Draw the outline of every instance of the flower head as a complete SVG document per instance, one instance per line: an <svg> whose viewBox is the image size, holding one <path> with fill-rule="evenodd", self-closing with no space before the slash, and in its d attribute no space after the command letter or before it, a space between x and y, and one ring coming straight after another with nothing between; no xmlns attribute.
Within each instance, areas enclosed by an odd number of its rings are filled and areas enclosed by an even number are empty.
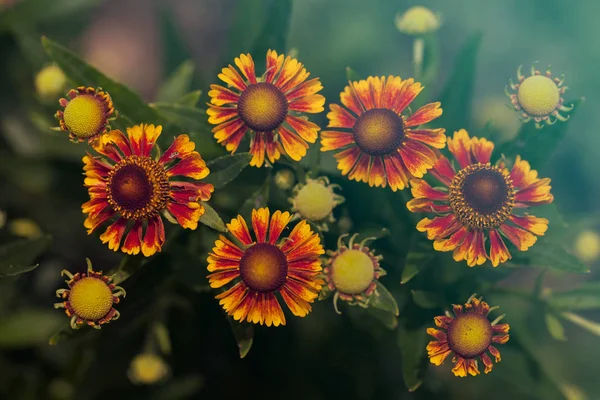
<svg viewBox="0 0 600 400"><path fill-rule="evenodd" d="M296 212L295 216L308 220L319 225L319 229L323 230L327 230L327 222L335 222L333 215L333 209L344 201L343 197L335 193L334 189L340 185L330 184L327 177L320 177L314 180L307 176L305 184L300 183L295 186L293 190L293 197L288 200L292 203L292 211Z"/></svg>
<svg viewBox="0 0 600 400"><path fill-rule="evenodd" d="M64 73L57 65L52 64L44 67L38 72L35 78L35 85L38 96L45 100L54 99L62 93L65 88L67 81L67 79Z"/></svg>
<svg viewBox="0 0 600 400"><path fill-rule="evenodd" d="M131 362L128 371L128 377L134 384L151 385L162 381L168 377L170 373L169 365L158 355L150 352L146 352L137 355Z"/></svg>
<svg viewBox="0 0 600 400"><path fill-rule="evenodd" d="M249 165L259 167L265 163L265 153L269 163L274 163L283 152L295 161L299 161L306 153L309 144L316 142L319 126L294 113L321 113L326 99L318 93L323 88L318 78L307 80L310 74L295 58L278 55L274 50L268 50L266 57L266 71L262 77L256 77L254 62L250 54L243 54L235 60L235 64L243 74L243 78L233 66L224 67L219 76L230 88L212 84L209 93L211 100L207 112L211 124L217 125L213 130L214 136L220 144L233 153L238 149L241 141L247 133L251 133L250 152L253 156Z"/></svg>
<svg viewBox="0 0 600 400"><path fill-rule="evenodd" d="M60 130L69 132L69 140L76 142L81 142L88 140L90 143L94 141L102 134L110 130L109 122L111 116L115 111L110 95L99 88L82 87L70 90L67 94L68 99L64 98L59 99L59 103L64 109L56 112L55 117L59 122L60 126Z"/></svg>
<svg viewBox="0 0 600 400"><path fill-rule="evenodd" d="M87 272L72 274L66 270L61 271L61 276L65 275L69 278L66 282L70 289L60 289L56 291L56 296L64 300L63 302L53 304L55 308L64 308L67 316L71 317L70 327L77 330L81 325L85 323L99 330L102 324L118 319L121 314L112 306L119 303L121 296L125 297L126 292L123 288L116 286L112 283L112 277L102 275L101 271L97 272L93 271L91 261L87 259Z"/></svg>
<svg viewBox="0 0 600 400"><path fill-rule="evenodd" d="M441 365L449 355L453 355L452 361L455 365L452 371L457 377L466 377L468 373L473 376L480 374L477 357L480 357L485 367L484 372L489 373L493 367L492 361L486 352L494 356L496 364L501 361L500 353L493 344L505 344L509 339L508 333L510 328L509 324L498 324L503 315L492 322L488 321L488 314L492 310L486 302L472 295L463 306L459 305L453 305L453 315L449 311L443 316L438 316L434 318L435 325L441 329L428 328L426 332L437 340L431 341L427 346L428 355L431 363L437 366Z"/></svg>
<svg viewBox="0 0 600 400"><path fill-rule="evenodd" d="M436 31L441 25L441 20L440 16L435 14L429 9L423 6L413 6L402 14L398 14L396 17L396 27L403 33L411 35L420 35Z"/></svg>
<svg viewBox="0 0 600 400"><path fill-rule="evenodd" d="M379 284L378 279L387 273L381 268L379 262L383 258L377 255L365 245L370 238L365 239L359 244L354 242L358 234L354 234L349 240L348 245L345 244L344 239L349 234L343 234L338 238L337 251L328 251L324 266L325 286L319 298L324 299L334 293L333 301L336 312L340 313L337 303L339 299L347 302L351 305L357 305L366 308L373 297L378 295L377 288Z"/></svg>
<svg viewBox="0 0 600 400"><path fill-rule="evenodd" d="M366 80L351 82L340 95L342 105L330 104L331 111L327 114L329 121L328 127L336 129L321 133L321 151L343 150L334 155L343 176L348 174L349 179L366 182L371 186L385 187L388 183L393 191L405 189L411 177L422 177L434 164L438 154L430 147L439 148L445 147L445 129L418 129L417 127L438 118L442 113L439 102L427 104L408 116L401 115L424 87L413 79L403 80L399 77L370 77Z"/></svg>
<svg viewBox="0 0 600 400"><path fill-rule="evenodd" d="M288 237L279 239L291 218L290 212L275 211L269 220L270 213L268 207L252 211L252 225L256 240L251 237L245 220L241 215L233 219L227 226L234 239L239 245L229 240L224 236L220 236L208 258L209 283L212 288L219 288L236 281L231 287L216 297L227 313L237 320L276 326L285 324L285 317L276 295L278 293L295 316L304 317L312 310L310 304L317 297L323 283L319 276L321 269L320 255L324 253L319 236L311 230L309 225L303 219L293 228Z"/></svg>
<svg viewBox="0 0 600 400"><path fill-rule="evenodd" d="M192 230L196 229L200 218L205 210L201 202L209 200L214 189L211 184L198 182L209 174L209 170L198 152L194 151L195 145L186 134L179 135L165 152L152 159L151 152L162 130L161 126L141 124L127 129L127 136L118 130L114 130L92 143L93 148L105 158L98 158L88 154L83 159L86 178L84 184L88 189L90 200L82 205L83 212L88 215L84 223L89 235L101 225L110 220L110 224L100 238L113 251L120 249L127 254L137 254L141 251L147 257L162 249L165 239L165 234L161 213L170 221Z"/></svg>
<svg viewBox="0 0 600 400"><path fill-rule="evenodd" d="M570 116L564 116L559 112L568 112L572 110L573 106L565 106L563 96L568 87L564 85L564 75L561 78L553 77L549 68L544 74L533 65L531 69L531 75L528 77L522 76L520 65L517 71L517 77L518 81L516 84L510 81L510 89L514 92L510 92L505 88L506 95L510 98L514 109L519 112L522 122L526 123L533 120L538 129L543 127L542 123L544 122L548 125L554 124L557 120L562 121L567 121Z"/></svg>
<svg viewBox="0 0 600 400"><path fill-rule="evenodd" d="M277 171L274 176L274 181L278 188L285 191L292 189L296 180L295 174L290 168L284 168Z"/></svg>
<svg viewBox="0 0 600 400"><path fill-rule="evenodd" d="M549 178L538 178L538 172L531 169L530 164L517 156L511 170L506 169L502 160L493 166L490 162L494 144L483 138L470 138L466 130L456 131L453 138L448 138L448 148L456 159L460 168L457 172L448 159L441 155L431 172L443 187L432 187L422 179L411 181L413 198L406 205L411 212L429 212L437 214L433 219L424 218L416 225L419 231L426 232L429 239L434 241L434 249L438 251L452 251L455 261L466 260L469 266L482 265L488 258L496 266L510 259L511 255L502 238L503 235L521 251L527 251L547 229L548 220L530 215L519 216L514 211L538 205L551 203L553 199ZM490 250L488 255L485 244L489 239Z"/></svg>

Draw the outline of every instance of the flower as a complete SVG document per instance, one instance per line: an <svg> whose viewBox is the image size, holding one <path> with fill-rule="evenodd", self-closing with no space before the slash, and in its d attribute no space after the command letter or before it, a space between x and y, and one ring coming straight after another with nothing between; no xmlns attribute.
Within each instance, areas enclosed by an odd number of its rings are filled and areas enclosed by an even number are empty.
<svg viewBox="0 0 600 400"><path fill-rule="evenodd" d="M429 212L437 214L432 220L424 218L417 225L418 231L427 232L428 239L434 240L433 246L436 251L452 251L455 261L466 260L469 266L480 265L489 259L494 267L510 259L511 255L502 238L503 235L521 251L527 251L547 229L548 220L530 215L518 216L514 210L551 203L553 199L549 178L538 178L537 170L532 170L529 163L517 156L510 172L501 160L495 165L489 164L494 144L484 138L470 137L465 129L455 132L454 138L448 138L448 148L457 161L460 168L458 172L446 157L440 156L430 173L444 186L433 188L423 180L411 180L413 199L406 204L411 212ZM488 239L490 243L490 251L488 255L485 244Z"/></svg>
<svg viewBox="0 0 600 400"><path fill-rule="evenodd" d="M345 198L333 192L335 187L339 188L339 185L331 184L328 178L323 176L316 179L312 179L307 176L305 184L300 183L295 186L293 190L294 196L288 200L292 203L292 209L295 213L294 217L306 219L317 224L319 229L327 231L327 222L335 222L333 215L333 209L338 205L344 202Z"/></svg>
<svg viewBox="0 0 600 400"><path fill-rule="evenodd" d="M87 258L87 272L72 274L66 270L61 270L61 276L66 276L70 279L65 281L70 289L58 289L55 295L65 301L53 304L55 308L64 308L67 316L71 317L70 325L72 329L78 329L81 325L85 323L99 330L102 324L118 319L121 314L112 306L119 303L121 296L125 297L126 293L124 289L112 283L112 277L102 275L101 271L95 272L92 268L92 262Z"/></svg>
<svg viewBox="0 0 600 400"><path fill-rule="evenodd" d="M42 99L46 100L58 97L61 92L65 89L67 79L64 73L57 65L52 64L44 67L38 72L35 78L35 86L38 96Z"/></svg>
<svg viewBox="0 0 600 400"><path fill-rule="evenodd" d="M248 132L252 132L250 146L250 152L253 156L250 162L251 166L261 167L265 161L265 151L269 162L274 163L280 156L282 151L295 161L299 161L306 153L309 144L316 141L319 127L304 117L297 116L292 112L321 113L326 99L318 93L323 88L318 78L307 80L310 74L297 60L289 56L285 58L273 50L268 50L266 58L266 71L262 77L257 78L253 59L250 54L242 54L239 58L235 58L235 63L243 75L243 79L232 65L222 69L219 78L230 86L232 90L218 85L212 85L209 94L211 102L208 106L209 123L217 125L213 130L214 137L233 154L238 148L241 141Z"/></svg>
<svg viewBox="0 0 600 400"><path fill-rule="evenodd" d="M74 142L82 142L87 140L91 143L97 139L101 134L110 131L109 121L112 115L115 111L110 95L99 88L97 89L81 86L76 89L72 89L66 94L69 99L61 98L58 103L65 109L56 112L55 117L59 122L60 127L56 129L69 132L69 139Z"/></svg>
<svg viewBox="0 0 600 400"><path fill-rule="evenodd" d="M120 248L126 254L142 254L147 257L161 250L166 238L161 213L171 222L180 224L183 228L194 230L205 211L201 201L208 201L214 189L212 184L197 182L209 175L209 170L198 152L194 151L195 145L186 134L179 135L162 155L151 159L151 152L162 131L162 126L142 124L127 129L127 137L119 130L114 130L92 143L92 147L105 158L96 158L88 154L83 159L86 178L84 184L88 189L90 200L82 205L83 212L88 215L84 224L90 234L109 219L114 218L100 238L103 243L108 243L109 249L116 251Z"/></svg>
<svg viewBox="0 0 600 400"><path fill-rule="evenodd" d="M349 235L344 233L338 239L336 252L328 250L324 266L325 286L321 292L320 299L324 299L334 293L333 300L335 311L341 315L337 304L339 299L347 302L351 305L358 305L364 308L368 307L373 297L379 296L378 289L381 285L377 280L387 273L381 268L379 262L383 256L376 255L365 245L367 241L375 238L366 238L359 244L353 243L359 234L355 234L350 238L347 247L343 239Z"/></svg>
<svg viewBox="0 0 600 400"><path fill-rule="evenodd" d="M437 366L441 365L449 355L453 355L452 361L455 365L452 370L455 376L466 377L467 373L473 376L480 374L476 357L480 357L485 367L484 373L489 373L494 366L486 351L495 357L496 364L501 361L500 353L492 344L504 344L510 339L508 334L510 327L507 323L497 324L503 317L502 315L492 322L488 321L488 314L497 307L491 308L486 302L476 298L474 293L467 301L464 306L458 305L453 305L454 316L449 312L442 316L438 316L434 318L435 325L441 329L428 328L426 332L437 340L430 341L426 348L431 363Z"/></svg>
<svg viewBox="0 0 600 400"><path fill-rule="evenodd" d="M151 385L165 380L170 375L170 370L169 366L159 355L149 352L145 352L137 355L131 362L128 371L128 377L132 383L137 384Z"/></svg>
<svg viewBox="0 0 600 400"><path fill-rule="evenodd" d="M398 14L395 21L397 29L403 33L411 35L420 35L436 31L441 25L441 18L429 9L423 6L413 6L407 10L402 14Z"/></svg>
<svg viewBox="0 0 600 400"><path fill-rule="evenodd" d="M534 120L536 128L540 129L543 127L542 122L551 125L558 121L567 121L570 117L561 115L560 112L568 112L572 110L573 106L566 106L563 104L564 100L562 96L568 88L564 84L564 75L560 78L553 78L549 68L542 76L542 72L536 69L534 64L531 69L531 76L527 77L523 76L521 72L522 65L518 67L517 72L518 83L514 83L510 80L510 89L515 92L510 92L506 86L505 93L511 100L513 106L516 111L520 112L520 119L524 123Z"/></svg>
<svg viewBox="0 0 600 400"><path fill-rule="evenodd" d="M439 102L427 104L408 117L401 115L423 88L421 84L411 79L403 80L399 77L370 77L366 80L351 82L340 95L342 105L330 104L330 111L327 115L329 122L328 127L338 129L321 133L321 151L327 151L345 149L334 155L343 176L348 174L349 179L366 182L371 186L385 187L388 183L393 191L404 189L412 176L421 178L434 165L437 155L430 147L439 148L445 147L445 129L415 129L418 126L429 122L443 114Z"/></svg>
<svg viewBox="0 0 600 400"><path fill-rule="evenodd" d="M236 216L226 227L240 245L235 244L221 234L208 258L209 283L212 288L220 288L235 280L233 286L216 296L226 312L236 320L277 326L285 324L286 320L278 300L275 296L278 292L294 316L305 317L311 310L310 304L317 297L323 283L319 276L321 269L320 255L324 253L319 236L311 230L309 225L303 219L295 226L287 237L280 240L280 236L291 219L290 212L275 211L269 220L270 212L268 208L252 210L252 225L256 240L251 237L246 222L242 216Z"/></svg>

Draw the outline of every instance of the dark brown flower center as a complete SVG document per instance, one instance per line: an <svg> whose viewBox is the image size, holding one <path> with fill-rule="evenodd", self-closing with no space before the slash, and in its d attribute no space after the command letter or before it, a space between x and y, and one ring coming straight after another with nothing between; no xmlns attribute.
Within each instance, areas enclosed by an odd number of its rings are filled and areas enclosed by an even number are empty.
<svg viewBox="0 0 600 400"><path fill-rule="evenodd" d="M120 162L109 172L107 184L107 193L108 201L114 210L127 219L143 219L165 208L168 199L169 189L169 184L164 168L149 157L130 156Z"/></svg>
<svg viewBox="0 0 600 400"><path fill-rule="evenodd" d="M261 83L251 84L242 92L238 101L238 111L241 118L252 130L259 132L265 132L274 130L282 124L287 114L288 108L287 100L284 94L278 87L271 83L265 82L259 82Z"/></svg>
<svg viewBox="0 0 600 400"><path fill-rule="evenodd" d="M240 275L245 284L251 289L260 292L272 292L277 290L286 282L288 267L287 260L284 253L276 246L268 243L257 243L245 250L240 262Z"/></svg>
<svg viewBox="0 0 600 400"><path fill-rule="evenodd" d="M359 116L353 128L354 138L357 144L362 151L373 156L380 156L392 153L398 148L404 136L404 123L402 117L391 110L387 109L371 109Z"/></svg>
<svg viewBox="0 0 600 400"><path fill-rule="evenodd" d="M510 215L514 206L514 187L509 176L497 167L486 164L472 164L460 170L454 178L450 187L450 204L458 218L464 223L475 228L491 228L496 227L503 223Z"/></svg>
<svg viewBox="0 0 600 400"><path fill-rule="evenodd" d="M468 312L457 316L450 324L447 331L448 344L451 350L463 358L473 358L485 352L491 344L492 334L492 326L486 316L472 312Z"/></svg>

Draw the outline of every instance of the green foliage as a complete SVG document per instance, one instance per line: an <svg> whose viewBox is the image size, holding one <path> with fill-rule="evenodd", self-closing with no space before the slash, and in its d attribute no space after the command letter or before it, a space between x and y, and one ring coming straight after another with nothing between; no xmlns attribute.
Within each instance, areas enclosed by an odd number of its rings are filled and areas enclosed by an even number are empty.
<svg viewBox="0 0 600 400"><path fill-rule="evenodd" d="M564 328L560 320L550 313L546 313L545 317L547 328L552 337L560 341L566 341L567 339L565 335Z"/></svg>
<svg viewBox="0 0 600 400"><path fill-rule="evenodd" d="M193 77L195 67L192 61L188 60L181 64L165 82L161 86L158 91L156 98L158 102L176 102L188 93ZM192 106L195 106L195 102Z"/></svg>
<svg viewBox="0 0 600 400"><path fill-rule="evenodd" d="M0 246L0 278L19 275L23 273L31 271L38 267L39 264L33 264L34 260L40 256L49 246L51 242L51 237L46 235L38 238L30 239L23 239L11 242Z"/></svg>
<svg viewBox="0 0 600 400"><path fill-rule="evenodd" d="M210 183L214 185L215 189L219 189L225 186L236 178L240 173L243 170L247 167L249 162L252 157L250 153L237 153L239 154L224 156L208 162L207 165L210 170L209 176L204 180L206 183Z"/></svg>
<svg viewBox="0 0 600 400"><path fill-rule="evenodd" d="M206 202L202 202L202 204L205 209L205 213L201 217L199 221L205 225L211 228L221 232L226 232L227 230L223 221L214 209Z"/></svg>
<svg viewBox="0 0 600 400"><path fill-rule="evenodd" d="M55 330L64 323L64 316L55 311L31 309L25 309L13 314L4 319L0 319L0 347L11 348L25 348L36 345L44 344Z"/></svg>
<svg viewBox="0 0 600 400"><path fill-rule="evenodd" d="M239 354L240 358L245 358L249 352L252 347L254 339L254 326L249 323L241 323L234 320L231 316L227 316L227 320L228 320L231 326L232 331L239 350Z"/></svg>
<svg viewBox="0 0 600 400"><path fill-rule="evenodd" d="M402 366L404 382L409 392L413 392L417 390L423 382L424 368L426 364L425 353L426 341L427 343L426 327L419 327L421 328L408 330L404 328L398 328L397 342L402 354Z"/></svg>

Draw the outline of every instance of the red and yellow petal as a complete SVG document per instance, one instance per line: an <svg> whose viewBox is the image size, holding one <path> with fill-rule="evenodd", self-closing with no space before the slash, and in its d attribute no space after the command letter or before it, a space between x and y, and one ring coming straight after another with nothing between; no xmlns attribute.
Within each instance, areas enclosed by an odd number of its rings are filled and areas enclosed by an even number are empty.
<svg viewBox="0 0 600 400"><path fill-rule="evenodd" d="M239 269L229 269L213 273L208 276L209 282L210 287L215 288L219 288L231 282L235 279L239 277L240 275Z"/></svg>
<svg viewBox="0 0 600 400"><path fill-rule="evenodd" d="M432 220L428 218L424 218L418 223L416 227L418 231L427 233L427 237L431 240L444 238L453 233L459 228L457 221L458 221L454 214L450 214L446 216L436 217Z"/></svg>
<svg viewBox="0 0 600 400"><path fill-rule="evenodd" d="M484 368L484 373L487 374L492 371L493 367L493 365L492 361L489 356L485 353L484 352L481 356L481 359L484 365L485 369Z"/></svg>
<svg viewBox="0 0 600 400"><path fill-rule="evenodd" d="M372 157L372 162L369 174L368 182L369 186L374 187L386 187L387 183L386 174L382 157Z"/></svg>
<svg viewBox="0 0 600 400"><path fill-rule="evenodd" d="M227 226L228 231L237 239L244 245L249 245L254 243L249 231L245 220L242 216L238 215L236 218L232 219L230 223Z"/></svg>
<svg viewBox="0 0 600 400"><path fill-rule="evenodd" d="M437 159L436 153L430 148L419 142L412 140L406 140L399 149L400 154L404 163L411 175L418 178L422 178L427 171L433 167Z"/></svg>
<svg viewBox="0 0 600 400"><path fill-rule="evenodd" d="M406 129L406 137L423 143L435 148L440 149L444 148L446 145L446 140L445 129L441 128L437 129L424 129L416 130Z"/></svg>
<svg viewBox="0 0 600 400"><path fill-rule="evenodd" d="M427 123L441 116L443 111L440 107L441 103L436 101L435 103L431 103L424 106L415 111L411 116L406 119L405 124L406 127L410 127L422 125Z"/></svg>
<svg viewBox="0 0 600 400"><path fill-rule="evenodd" d="M249 129L240 117L215 127L212 131L218 143L226 147L227 151L234 153L237 149L242 139Z"/></svg>
<svg viewBox="0 0 600 400"><path fill-rule="evenodd" d="M471 140L471 151L475 162L485 164L490 162L491 157L494 147L494 143L484 138L473 137Z"/></svg>
<svg viewBox="0 0 600 400"><path fill-rule="evenodd" d="M515 195L515 206L520 207L529 207L535 205L550 204L554 199L554 198L551 192L550 179L545 177L544 179L540 179L523 189L518 190Z"/></svg>
<svg viewBox="0 0 600 400"><path fill-rule="evenodd" d="M249 152L253 155L252 159L251 159L249 164L250 166L261 167L264 163L265 158L266 146L264 135L265 134L261 132L257 132L252 139Z"/></svg>
<svg viewBox="0 0 600 400"><path fill-rule="evenodd" d="M133 226L128 233L122 246L121 247L122 251L127 254L134 255L138 254L141 250L142 234L142 225L141 221L136 221Z"/></svg>
<svg viewBox="0 0 600 400"><path fill-rule="evenodd" d="M241 54L240 56L235 58L234 61L236 65L242 73L246 79L248 81L252 84L257 83L255 71L255 67L251 54Z"/></svg>
<svg viewBox="0 0 600 400"><path fill-rule="evenodd" d="M510 176L512 180L515 187L520 188L525 188L535 183L538 179L538 173L536 170L532 170L530 165L528 161L522 160L520 156L517 155L514 162L513 166L510 172Z"/></svg>
<svg viewBox="0 0 600 400"><path fill-rule="evenodd" d="M361 155L348 176L349 179L367 183L368 181L369 172L371 164L371 156L365 154L361 154Z"/></svg>
<svg viewBox="0 0 600 400"><path fill-rule="evenodd" d="M506 237L521 251L525 251L535 244L537 240L537 236L521 228L508 225L509 224L502 224L499 229L502 234Z"/></svg>
<svg viewBox="0 0 600 400"><path fill-rule="evenodd" d="M437 179L446 186L449 187L456 173L452 165L448 159L444 156L440 155L437 160L433 167L429 172Z"/></svg>
<svg viewBox="0 0 600 400"><path fill-rule="evenodd" d="M221 80L229 85L234 87L240 91L243 91L247 86L242 78L233 66L229 65L228 67L223 68L221 74L217 75Z"/></svg>
<svg viewBox="0 0 600 400"><path fill-rule="evenodd" d="M351 86L346 86L344 90L340 95L340 99L342 104L353 112L357 115L361 115L365 110L365 109Z"/></svg>
<svg viewBox="0 0 600 400"><path fill-rule="evenodd" d="M278 240L281 234L287 225L291 221L292 215L288 212L282 212L277 210L272 214L271 218L269 234L269 238L268 242L271 244L275 244Z"/></svg>
<svg viewBox="0 0 600 400"><path fill-rule="evenodd" d="M416 82L411 78L402 82L402 86L399 93L394 102L392 108L396 113L401 114L418 95L423 89L423 86L418 82Z"/></svg>
<svg viewBox="0 0 600 400"><path fill-rule="evenodd" d="M286 285L284 285L281 290L280 293L284 301L292 313L296 316L303 317L307 315L311 310L310 303L300 297L291 289Z"/></svg>
<svg viewBox="0 0 600 400"><path fill-rule="evenodd" d="M407 207L409 211L414 212L427 212L439 214L443 214L453 211L449 204L441 204L425 198L413 198L406 203Z"/></svg>
<svg viewBox="0 0 600 400"><path fill-rule="evenodd" d="M195 143L190 140L189 136L185 134L180 134L182 135L177 136L173 142L169 147L162 155L159 160L159 163L163 164L168 163L176 159L182 159L194 153Z"/></svg>
<svg viewBox="0 0 600 400"><path fill-rule="evenodd" d="M206 166L206 162L202 159L199 153L194 152L182 159L176 164L167 170L167 177L182 176L198 180L205 178L209 174L209 170Z"/></svg>
<svg viewBox="0 0 600 400"><path fill-rule="evenodd" d="M314 143L317 139L319 130L320 130L319 126L309 121L305 118L296 117L289 114L286 118L286 122L295 130L302 139L310 143Z"/></svg>
<svg viewBox="0 0 600 400"><path fill-rule="evenodd" d="M515 215L511 215L509 218L510 221L522 228L527 230L532 233L539 236L543 236L547 230L549 221L544 218L540 218L533 216L529 215L522 217Z"/></svg>
<svg viewBox="0 0 600 400"><path fill-rule="evenodd" d="M327 151L336 150L351 144L355 143L354 137L351 133L334 131L323 131L321 134L321 151Z"/></svg>
<svg viewBox="0 0 600 400"><path fill-rule="evenodd" d="M440 342L432 341L428 343L426 348L431 363L437 366L441 365L445 360L452 352L447 342Z"/></svg>
<svg viewBox="0 0 600 400"><path fill-rule="evenodd" d="M206 113L209 116L208 121L210 123L216 125L226 122L239 115L237 108L224 107L220 107L209 104Z"/></svg>
<svg viewBox="0 0 600 400"><path fill-rule="evenodd" d="M194 230L197 228L200 217L204 214L205 210L203 206L198 203L194 202L190 202L186 204L172 203L168 203L167 208L168 212L172 214L180 225L185 229L189 229Z"/></svg>
<svg viewBox="0 0 600 400"><path fill-rule="evenodd" d="M426 181L419 179L413 179L410 181L411 185L411 192L414 198L425 198L430 200L445 201L449 201L448 192L447 192L432 188Z"/></svg>
<svg viewBox="0 0 600 400"><path fill-rule="evenodd" d="M448 149L453 155L458 162L461 168L463 168L473 163L471 156L471 147L472 143L470 139L469 135L467 131L463 129L455 132L453 138L447 137L447 143Z"/></svg>
<svg viewBox="0 0 600 400"><path fill-rule="evenodd" d="M452 251L462 244L465 239L469 236L469 232L467 228L462 225L458 230L451 235L448 239L439 239L435 240L433 246L435 250L443 252Z"/></svg>
<svg viewBox="0 0 600 400"><path fill-rule="evenodd" d="M323 111L325 102L325 97L319 94L315 94L303 97L293 100L289 103L289 110L300 112L315 113L319 113Z"/></svg>
<svg viewBox="0 0 600 400"><path fill-rule="evenodd" d="M318 92L324 88L318 78L314 78L305 82L304 82L288 91L285 97L290 101L298 98L312 95Z"/></svg>
<svg viewBox="0 0 600 400"><path fill-rule="evenodd" d="M409 181L409 172L404 164L400 156L398 153L388 156L384 156L384 162L386 173L387 179L391 189L394 191L399 190L403 190L407 185Z"/></svg>
<svg viewBox="0 0 600 400"><path fill-rule="evenodd" d="M278 55L276 51L270 49L267 53L266 59L266 63L265 82L271 83L276 75L279 73L284 62L284 54Z"/></svg>
<svg viewBox="0 0 600 400"><path fill-rule="evenodd" d="M473 236L471 244L467 252L466 258L468 266L483 265L488 258L484 243L485 237L483 231L475 230Z"/></svg>
<svg viewBox="0 0 600 400"><path fill-rule="evenodd" d="M273 293L262 293L259 299L259 306L264 317L264 322L266 326L270 327L271 325L276 326L285 325L286 322L284 313L277 299Z"/></svg>
<svg viewBox="0 0 600 400"><path fill-rule="evenodd" d="M296 161L300 161L304 157L309 146L303 139L293 132L289 130L282 126L279 128L278 133L283 147L285 151L292 159Z"/></svg>
<svg viewBox="0 0 600 400"><path fill-rule="evenodd" d="M490 261L494 267L511 259L511 255L502 238L495 228L489 231L490 243Z"/></svg>
<svg viewBox="0 0 600 400"><path fill-rule="evenodd" d="M160 216L156 216L149 220L148 221L148 225L146 229L145 235L141 245L141 249L142 253L145 257L149 257L157 252L160 252L165 242L165 233L164 226L162 220Z"/></svg>
<svg viewBox="0 0 600 400"><path fill-rule="evenodd" d="M232 91L219 85L213 84L210 86L211 90L207 93L211 99L211 103L217 106L221 106L226 104L237 103L239 99L239 94Z"/></svg>
<svg viewBox="0 0 600 400"><path fill-rule="evenodd" d="M100 240L105 244L108 243L108 248L111 250L116 251L119 249L127 224L127 220L123 218L120 218L112 224L108 226L104 233L100 236Z"/></svg>
<svg viewBox="0 0 600 400"><path fill-rule="evenodd" d="M265 207L260 209L252 209L252 225L257 241L257 242L261 243L266 241L269 222L270 213L269 209Z"/></svg>

